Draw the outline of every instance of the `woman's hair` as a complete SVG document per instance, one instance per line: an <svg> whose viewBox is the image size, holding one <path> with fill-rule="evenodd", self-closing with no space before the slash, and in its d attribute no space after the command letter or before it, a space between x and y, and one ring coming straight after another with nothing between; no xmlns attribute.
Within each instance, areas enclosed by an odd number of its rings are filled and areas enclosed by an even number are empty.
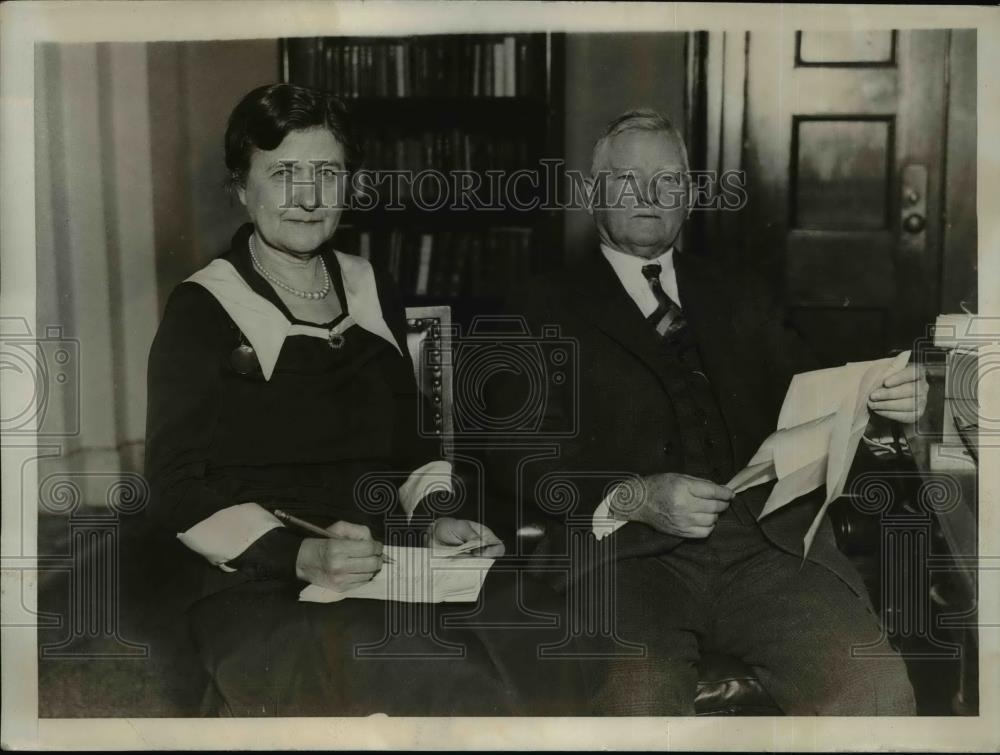
<svg viewBox="0 0 1000 755"><path fill-rule="evenodd" d="M244 186L254 150L271 150L277 148L290 131L321 127L328 129L344 147L347 171L353 171L360 165L361 157L347 110L338 98L323 91L286 83L260 86L244 96L231 113L225 135L225 160L231 186Z"/></svg>

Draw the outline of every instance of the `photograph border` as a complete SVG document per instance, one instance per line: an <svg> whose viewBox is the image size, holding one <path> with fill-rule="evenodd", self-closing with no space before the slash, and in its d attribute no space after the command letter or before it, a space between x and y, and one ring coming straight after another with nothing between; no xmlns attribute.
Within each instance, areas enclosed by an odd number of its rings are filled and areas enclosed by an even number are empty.
<svg viewBox="0 0 1000 755"><path fill-rule="evenodd" d="M1 317L35 321L35 264L34 45L39 42L80 42L278 38L291 36L437 34L492 31L636 32L641 31L855 29L978 28L978 139L979 297L981 315L1000 314L1000 147L992 137L998 133L998 90L987 75L1000 69L1000 16L996 8L951 6L836 6L660 3L398 2L208 2L137 2L7 3L0 7L0 183ZM364 718L180 719L38 719L37 627L2 625L2 725L0 744L6 749L452 749L639 749L823 751L836 750L992 750L1000 746L1000 525L995 506L981 506L979 528L980 715L974 717L846 718L775 717L714 719L684 718L390 718L380 714ZM2 616L35 607L37 540L37 479L34 466L23 461L45 454L30 434L2 439ZM980 469L980 500L996 501L1000 492L1000 448L984 446ZM980 394L982 416L1000 417L1000 370ZM0 401L23 404L19 384L0 380Z"/></svg>

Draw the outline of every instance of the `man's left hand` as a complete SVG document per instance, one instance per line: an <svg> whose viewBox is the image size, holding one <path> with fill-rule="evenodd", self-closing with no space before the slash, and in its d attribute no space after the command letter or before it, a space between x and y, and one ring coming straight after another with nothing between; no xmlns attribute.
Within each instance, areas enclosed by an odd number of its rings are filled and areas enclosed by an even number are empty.
<svg viewBox="0 0 1000 755"><path fill-rule="evenodd" d="M906 424L911 424L917 422L926 408L928 391L928 384L923 366L919 365L909 365L904 368L887 376L880 387L876 388L869 396L868 407L873 413L890 420Z"/></svg>

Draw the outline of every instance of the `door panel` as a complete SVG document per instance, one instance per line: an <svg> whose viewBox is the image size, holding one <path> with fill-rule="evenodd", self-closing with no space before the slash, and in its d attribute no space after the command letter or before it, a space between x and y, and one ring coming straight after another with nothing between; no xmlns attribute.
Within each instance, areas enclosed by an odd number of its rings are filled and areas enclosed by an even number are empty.
<svg viewBox="0 0 1000 755"><path fill-rule="evenodd" d="M751 259L781 284L793 317L827 361L834 363L880 355L895 347L907 347L933 319L938 298L941 183L944 125L945 65L948 31L752 32L747 41L745 167L748 195L746 231Z"/></svg>
<svg viewBox="0 0 1000 755"><path fill-rule="evenodd" d="M797 229L885 229L888 223L888 188L891 169L892 119L879 117L875 119L795 117L793 122L790 191L792 226Z"/></svg>
<svg viewBox="0 0 1000 755"><path fill-rule="evenodd" d="M797 62L800 66L814 64L838 64L844 66L883 64L890 65L894 62L895 42L895 32L887 30L872 30L848 33L811 30L798 33L797 41Z"/></svg>

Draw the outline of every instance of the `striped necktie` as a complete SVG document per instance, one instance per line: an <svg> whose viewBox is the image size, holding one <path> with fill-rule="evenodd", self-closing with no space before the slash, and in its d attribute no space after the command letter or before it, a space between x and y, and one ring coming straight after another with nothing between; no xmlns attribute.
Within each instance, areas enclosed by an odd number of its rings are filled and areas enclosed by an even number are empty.
<svg viewBox="0 0 1000 755"><path fill-rule="evenodd" d="M661 264L653 264L643 265L641 270L643 275L647 280L658 304L656 310L647 317L647 322L651 323L659 334L664 340L669 340L686 327L686 321L680 307L666 293L662 287L659 277L662 270Z"/></svg>

